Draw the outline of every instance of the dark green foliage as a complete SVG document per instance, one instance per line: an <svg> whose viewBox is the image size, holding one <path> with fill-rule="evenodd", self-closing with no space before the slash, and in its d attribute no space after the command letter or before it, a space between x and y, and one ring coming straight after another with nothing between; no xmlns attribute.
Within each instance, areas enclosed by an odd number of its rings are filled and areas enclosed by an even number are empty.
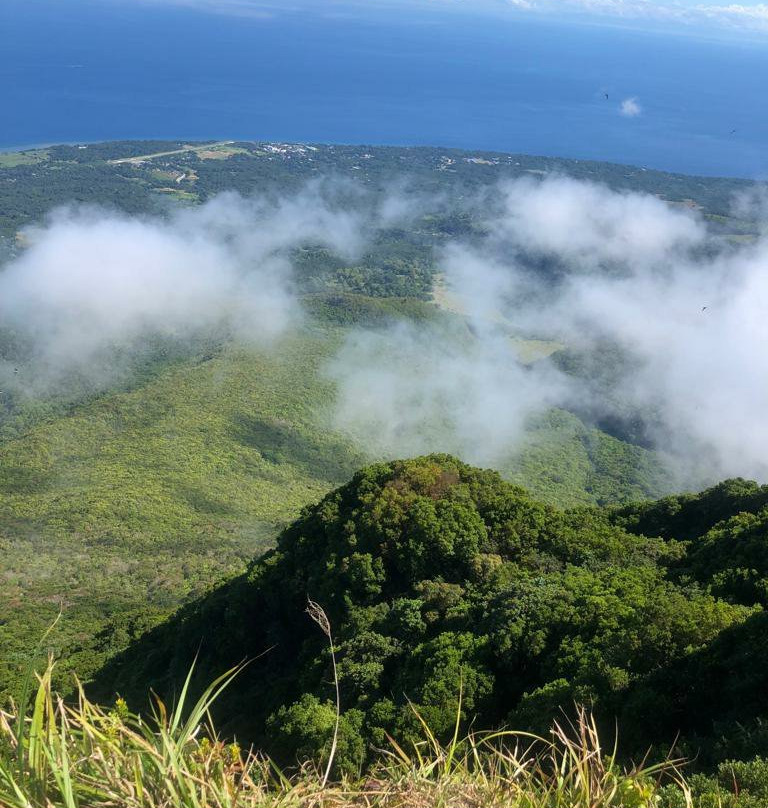
<svg viewBox="0 0 768 808"><path fill-rule="evenodd" d="M381 744L387 733L406 739L420 734L411 702L435 732L444 737L452 731L461 697L461 717L479 727L511 726L541 730L576 701L591 705L609 728L615 716L625 716L627 748L642 752L648 742L673 744L678 730L685 730L687 748L710 744L745 714L768 715L765 651L754 649L765 621L763 611L713 596L702 584L687 584L675 571L686 560L684 543L630 533L612 523L613 513L590 508L564 512L540 503L493 472L473 469L444 454L368 467L305 513L280 536L276 550L253 562L247 574L217 590L150 633L102 671L93 688L105 698L116 690L137 699L151 686L171 694L199 648L200 682L242 659L266 653L250 665L219 709L224 726L286 761L326 746L332 725L332 678L326 639L304 613L308 597L322 604L331 620L338 659L343 717L350 733L358 732L369 746L350 745L339 761L348 769L359 766L371 744Z"/></svg>
<svg viewBox="0 0 768 808"><path fill-rule="evenodd" d="M733 602L748 604L757 603L768 607L768 508L756 513L741 513L716 525L701 538L692 543L684 569L692 578L706 583L714 593Z"/></svg>
<svg viewBox="0 0 768 808"><path fill-rule="evenodd" d="M434 304L407 297L385 299L345 293L325 293L304 296L302 300L305 310L322 322L342 326L362 325L375 327L387 325L404 319L416 322L433 320L441 317L441 312Z"/></svg>
<svg viewBox="0 0 768 808"><path fill-rule="evenodd" d="M164 152L182 148L185 144L180 141L140 140L142 141L117 141L78 145L59 145L48 148L49 156L55 160L85 163L140 156L157 152Z"/></svg>
<svg viewBox="0 0 768 808"><path fill-rule="evenodd" d="M152 186L157 184L146 180L136 181L131 175L131 170L120 166L116 167L105 163L81 163L61 164L54 170L44 163L37 165L23 165L12 168L0 168L0 235L12 236L23 227L38 221L54 208L77 203L87 203L120 210L132 214L161 211L160 199L151 193Z"/></svg>
<svg viewBox="0 0 768 808"><path fill-rule="evenodd" d="M53 208L76 201L117 207L132 213L159 210L161 202L203 201L223 191L291 194L319 176L349 177L378 196L404 177L405 193L433 194L459 200L502 180L550 172L603 183L613 188L657 194L671 200L699 206L725 235L755 234L755 224L730 219L733 194L749 190L755 184L746 180L692 177L607 163L427 147L414 148L358 146L273 147L269 144L249 142L236 143L212 159L196 144L185 144L178 141L121 141L108 143L51 147L44 158L27 165L0 164L0 235L11 237L22 227L40 219ZM398 259L410 262L414 252L402 250L415 235L414 246L445 237L471 238L477 231L477 217L458 206L446 205L408 228L409 239L395 238L400 244ZM181 183L159 177L157 172L185 173L189 176ZM141 162L111 163L106 161L146 156L157 155ZM473 162L480 157L489 164ZM446 160L453 161L446 171Z"/></svg>
<svg viewBox="0 0 768 808"><path fill-rule="evenodd" d="M757 757L749 761L727 760L719 764L714 774L710 776L699 774L691 776L688 783L695 805L699 808L764 808L768 802L768 759ZM669 786L662 790L661 808L689 808L682 793L677 787Z"/></svg>
<svg viewBox="0 0 768 808"><path fill-rule="evenodd" d="M646 502L632 505L615 512L614 521L632 531L651 536L684 540L700 537L718 523L741 512L756 513L768 505L768 486L760 486L754 482L738 478L725 481L699 494L683 494L665 497L655 502Z"/></svg>
<svg viewBox="0 0 768 808"><path fill-rule="evenodd" d="M768 715L768 646L765 641L768 631L768 615L760 609L742 623L732 625L715 636L704 646L652 673L630 690L622 715L623 723L638 743L648 744L674 738L674 733L683 733L683 751L698 754L700 763L709 763L724 756L766 754L768 738L763 723Z"/></svg>

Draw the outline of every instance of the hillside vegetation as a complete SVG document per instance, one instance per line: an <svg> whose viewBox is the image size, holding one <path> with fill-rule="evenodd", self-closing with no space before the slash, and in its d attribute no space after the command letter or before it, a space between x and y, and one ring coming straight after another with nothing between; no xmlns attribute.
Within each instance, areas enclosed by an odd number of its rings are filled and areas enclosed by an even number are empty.
<svg viewBox="0 0 768 808"><path fill-rule="evenodd" d="M0 543L5 584L0 593L0 640L5 650L0 663L0 689L12 690L29 652L61 608L64 615L52 639L54 647L66 651L64 667L86 675L101 658L187 599L242 569L246 559L270 544L279 527L294 517L300 507L346 477L362 457L347 441L324 432L316 404L329 398L316 367L329 350L330 336L306 334L281 348L280 357L228 348L204 359L175 366L135 389L101 396L5 442L0 460Z"/></svg>
<svg viewBox="0 0 768 808"><path fill-rule="evenodd" d="M246 659L253 659L213 710L223 730L272 754L281 763L326 755L334 721L333 666L326 639L305 613L308 598L322 605L330 621L342 710L336 762L341 771L355 772L393 737L416 742L423 729L416 712L443 742L451 736L458 713L462 726L483 730L504 726L542 732L577 703L591 706L605 732L620 722L623 754L664 756L673 747L707 765L737 755L747 757L768 752L763 720L768 714L768 669L764 657L766 559L767 489L736 479L702 494L624 508L555 510L491 472L474 469L446 455L369 466L315 505L281 534L276 549L253 561L247 573L188 606L115 659L96 678L92 691L106 699L118 692L137 710L145 703L147 685L172 699L197 654L196 682L204 683ZM644 535L637 525L656 525Z"/></svg>
<svg viewBox="0 0 768 808"><path fill-rule="evenodd" d="M281 535L277 548L251 564L250 570L145 635L87 686L104 703L115 686L129 697L102 708L80 689L75 700L58 699L52 687L53 662L42 668L35 689L28 675L19 702L0 714L0 804L13 808L73 808L77 806L143 808L308 806L570 808L761 808L768 796L768 746L762 722L768 711L764 637L768 487L734 479L698 495L685 495L625 508L556 511L490 472L474 469L445 454L369 466L305 513ZM153 694L151 711L146 705L148 683L168 700ZM615 716L620 717L618 746L614 746ZM589 702L596 715L574 704Z"/></svg>
<svg viewBox="0 0 768 808"><path fill-rule="evenodd" d="M61 609L62 617L48 642L63 656L60 673L72 670L85 677L109 656L187 600L243 570L249 558L271 546L279 530L309 504L346 478L367 459L362 448L329 428L334 388L321 371L351 323L393 315L388 301L349 296L309 298L307 308L314 313L314 324L283 340L278 349L259 352L224 342L175 362L161 361L123 390L87 396L72 404L54 400L41 411L22 401L20 412L6 417L0 464L0 543L4 584L0 592L0 692L15 692L31 650ZM507 473L550 501L564 504L624 501L665 491L667 482L654 455L584 425L577 417L561 411L531 426L530 444L507 464ZM405 300L395 309L400 315L420 316L415 301Z"/></svg>

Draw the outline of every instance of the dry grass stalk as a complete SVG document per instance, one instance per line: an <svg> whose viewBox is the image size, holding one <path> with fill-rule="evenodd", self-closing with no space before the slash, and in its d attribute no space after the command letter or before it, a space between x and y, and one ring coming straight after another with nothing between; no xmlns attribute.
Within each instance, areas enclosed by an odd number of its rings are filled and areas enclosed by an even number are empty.
<svg viewBox="0 0 768 808"><path fill-rule="evenodd" d="M330 622L324 609L317 603L308 598L308 605L306 611L314 622L318 624L328 640L333 670L336 700L336 716L330 753L321 785L325 787L329 779L336 753L337 747L341 713L340 692L339 682L334 645L332 635Z"/></svg>
<svg viewBox="0 0 768 808"><path fill-rule="evenodd" d="M549 739L516 732L476 733L441 744L424 722L424 742L415 744L411 753L396 743L364 779L330 782L330 765L322 773L309 764L288 775L262 756L221 741L206 720L211 703L238 671L231 671L212 684L194 706L184 706L191 672L174 710L168 710L159 701L154 718L147 720L131 714L123 702L110 711L90 703L81 690L76 704L66 704L51 691L51 666L41 675L28 711L15 707L0 713L0 807L5 808L657 808L657 782L662 775L677 779L690 807L690 795L672 763L624 771L616 762L615 752L605 755L593 718L582 709L573 725L556 725ZM324 622L332 646L331 625L320 607L315 614Z"/></svg>

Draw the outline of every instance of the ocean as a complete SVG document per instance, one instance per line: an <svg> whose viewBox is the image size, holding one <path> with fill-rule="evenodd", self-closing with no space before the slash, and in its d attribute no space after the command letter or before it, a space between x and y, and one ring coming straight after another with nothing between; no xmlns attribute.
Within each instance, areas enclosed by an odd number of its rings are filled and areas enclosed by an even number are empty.
<svg viewBox="0 0 768 808"><path fill-rule="evenodd" d="M695 35L567 23L512 13L506 18L433 10L323 12L322 1L300 10L259 17L212 14L176 5L138 3L134 0L4 0L0 7L0 74L4 93L0 118L0 149L51 143L145 138L226 139L446 146L613 161L688 173L757 177L768 176L768 45L738 39L707 41ZM640 114L621 115L620 105L634 98Z"/></svg>

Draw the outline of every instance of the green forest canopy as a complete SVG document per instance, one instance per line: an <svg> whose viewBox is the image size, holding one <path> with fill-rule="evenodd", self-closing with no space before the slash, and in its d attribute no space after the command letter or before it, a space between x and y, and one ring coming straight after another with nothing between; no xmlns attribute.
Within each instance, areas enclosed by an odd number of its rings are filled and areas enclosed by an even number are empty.
<svg viewBox="0 0 768 808"><path fill-rule="evenodd" d="M439 735L452 731L461 691L463 719L479 729L506 725L541 730L576 702L591 705L609 730L618 717L625 752L642 754L649 745L664 753L674 743L704 763L730 756L768 754L768 741L761 720L768 716L768 646L764 643L768 586L768 488L733 479L705 492L620 508L579 508L564 512L539 502L492 471L474 469L447 455L371 465L312 507L281 534L276 548L251 563L247 573L219 588L146 635L101 671L92 688L106 699L119 691L138 709L145 704L148 685L170 698L198 653L197 679L202 683L247 658L255 658L220 701L218 720L242 739L256 742L283 761L320 754L328 742L334 717L330 662L325 638L304 612L309 597L324 606L331 623L338 657L342 708L341 765L356 770L389 735L402 739L421 735L411 703Z"/></svg>

